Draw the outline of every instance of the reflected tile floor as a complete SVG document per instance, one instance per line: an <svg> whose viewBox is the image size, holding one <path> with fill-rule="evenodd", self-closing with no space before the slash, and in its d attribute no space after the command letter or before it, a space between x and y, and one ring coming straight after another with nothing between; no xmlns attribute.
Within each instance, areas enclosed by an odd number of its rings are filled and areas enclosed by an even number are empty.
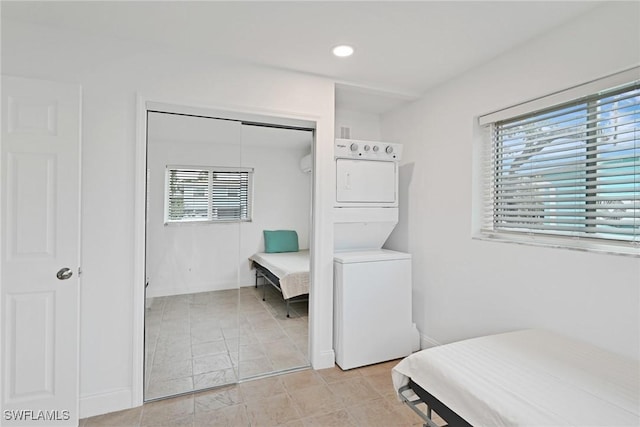
<svg viewBox="0 0 640 427"><path fill-rule="evenodd" d="M308 366L308 302L290 303L290 318L286 318L286 304L279 292L270 286L256 288L252 286L238 289L154 298L148 301L145 316L145 399L149 400L234 383L240 380L285 370Z"/></svg>
<svg viewBox="0 0 640 427"><path fill-rule="evenodd" d="M244 382L190 395L148 403L141 407L81 420L80 427L141 427L145 426L232 427L242 426L253 427L261 426L318 427L340 426L393 427L423 426L421 419L397 399L391 381L391 369L399 361L393 361L346 371L337 367L318 371L308 370ZM434 421L441 426L446 424L434 413Z"/></svg>

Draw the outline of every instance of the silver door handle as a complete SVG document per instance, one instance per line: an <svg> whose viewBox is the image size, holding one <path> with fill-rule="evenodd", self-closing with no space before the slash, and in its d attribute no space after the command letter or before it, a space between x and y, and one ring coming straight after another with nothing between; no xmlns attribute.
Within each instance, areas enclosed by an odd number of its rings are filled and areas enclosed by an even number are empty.
<svg viewBox="0 0 640 427"><path fill-rule="evenodd" d="M62 268L57 272L56 277L60 280L66 280L72 277L73 273L70 268Z"/></svg>

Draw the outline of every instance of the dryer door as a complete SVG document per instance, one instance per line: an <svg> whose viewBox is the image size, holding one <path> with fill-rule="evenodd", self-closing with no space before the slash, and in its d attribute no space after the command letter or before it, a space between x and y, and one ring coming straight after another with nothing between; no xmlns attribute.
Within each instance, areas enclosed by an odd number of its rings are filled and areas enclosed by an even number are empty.
<svg viewBox="0 0 640 427"><path fill-rule="evenodd" d="M336 159L336 206L397 206L397 162L365 160Z"/></svg>

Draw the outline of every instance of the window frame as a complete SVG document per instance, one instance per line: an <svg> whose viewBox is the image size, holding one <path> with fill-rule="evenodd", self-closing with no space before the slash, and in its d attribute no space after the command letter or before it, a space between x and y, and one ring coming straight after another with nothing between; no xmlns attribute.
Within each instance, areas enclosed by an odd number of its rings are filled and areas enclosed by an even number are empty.
<svg viewBox="0 0 640 427"><path fill-rule="evenodd" d="M640 233L636 230L630 240L605 237L596 234L591 236L567 233L561 235L546 231L537 233L526 228L520 230L495 228L494 204L496 197L496 184L499 172L495 156L498 140L495 136L496 123L507 121L529 116L534 117L538 114L555 110L559 111L571 104L575 104L609 90L613 91L622 87L640 84L640 66L629 70L543 97L478 117L482 138L482 184L478 189L482 194L480 225L475 237L480 239L563 248L600 251L617 254L640 256ZM635 228L640 220L636 211L631 214ZM588 170L591 161L587 155L584 161L584 170ZM635 162L631 161L635 175L637 170ZM637 195L632 193L632 199L638 203ZM585 217L585 228L588 222ZM633 149L637 149L637 142Z"/></svg>
<svg viewBox="0 0 640 427"><path fill-rule="evenodd" d="M175 225L198 224L251 222L253 218L253 190L254 168L240 167L206 166L196 165L166 165L165 170L164 209L164 225ZM207 216L193 217L170 218L171 190L171 177L172 171L182 171L207 172L206 192L205 194L207 210ZM214 173L229 174L235 173L247 175L246 193L246 217L221 218L214 215L214 210L221 208L215 206L214 199L213 187L215 180ZM243 205L241 200L238 209L243 210Z"/></svg>

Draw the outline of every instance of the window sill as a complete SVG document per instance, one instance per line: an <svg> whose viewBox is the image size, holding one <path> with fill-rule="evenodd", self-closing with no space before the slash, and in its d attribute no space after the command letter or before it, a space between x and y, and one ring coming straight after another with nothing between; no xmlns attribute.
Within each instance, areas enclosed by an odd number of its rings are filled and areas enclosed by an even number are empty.
<svg viewBox="0 0 640 427"><path fill-rule="evenodd" d="M219 224L230 224L239 223L252 222L252 220L245 220L231 219L229 220L196 220L174 221L165 221L163 226L171 226L169 227L178 226L202 225Z"/></svg>
<svg viewBox="0 0 640 427"><path fill-rule="evenodd" d="M572 250L595 253L640 258L640 243L624 243L620 244L591 241L586 241L583 239L561 238L555 238L546 236L516 235L508 233L495 233L481 232L471 237L476 240L516 244L551 248Z"/></svg>

